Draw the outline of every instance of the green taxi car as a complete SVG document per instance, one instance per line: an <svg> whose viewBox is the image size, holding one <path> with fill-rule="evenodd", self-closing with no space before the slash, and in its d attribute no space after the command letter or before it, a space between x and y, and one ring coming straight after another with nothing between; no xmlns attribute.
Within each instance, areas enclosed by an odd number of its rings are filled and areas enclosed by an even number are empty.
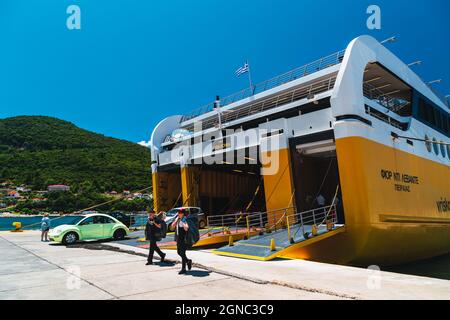
<svg viewBox="0 0 450 320"><path fill-rule="evenodd" d="M106 239L113 238L118 240L123 238L129 234L129 229L122 223L113 217L103 214L99 214L91 214L79 216L74 216L72 221L66 224L58 226L50 230L49 235L50 240L68 245L74 244L78 241L93 240Z"/></svg>

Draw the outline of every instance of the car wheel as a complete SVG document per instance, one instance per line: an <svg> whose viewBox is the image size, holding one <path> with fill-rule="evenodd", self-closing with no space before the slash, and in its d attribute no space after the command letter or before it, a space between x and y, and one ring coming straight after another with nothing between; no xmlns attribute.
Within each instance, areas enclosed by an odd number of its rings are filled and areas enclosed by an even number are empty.
<svg viewBox="0 0 450 320"><path fill-rule="evenodd" d="M75 244L78 239L78 235L74 232L68 232L68 233L64 235L63 240L63 244L68 245L70 245Z"/></svg>
<svg viewBox="0 0 450 320"><path fill-rule="evenodd" d="M126 233L123 229L119 229L114 232L113 237L115 240L119 240L124 239L124 238L126 234Z"/></svg>
<svg viewBox="0 0 450 320"><path fill-rule="evenodd" d="M206 221L202 220L199 222L199 227L200 229L204 229L206 226Z"/></svg>

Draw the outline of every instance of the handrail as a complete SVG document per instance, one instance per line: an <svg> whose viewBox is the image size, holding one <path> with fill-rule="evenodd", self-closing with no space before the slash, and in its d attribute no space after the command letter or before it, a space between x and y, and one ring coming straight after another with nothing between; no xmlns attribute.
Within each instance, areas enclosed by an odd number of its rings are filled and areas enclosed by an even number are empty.
<svg viewBox="0 0 450 320"><path fill-rule="evenodd" d="M382 106L386 108L390 111L396 112L400 110L407 105L412 102L406 100L392 97L386 94L374 86L365 82L363 85L363 92L364 96L379 103Z"/></svg>
<svg viewBox="0 0 450 320"><path fill-rule="evenodd" d="M276 210L268 212L242 213L213 216L207 216L208 227L208 231L215 229L222 229L223 234L227 230L232 234L232 228L235 228L235 233L246 233L249 237L252 231L269 232L276 231L279 226L288 229L288 240L291 241L290 236L291 227L295 225L299 228L296 233L302 228L302 235L305 235L305 226L312 225L320 226L329 220L334 224L337 224L336 204L331 205L302 212L297 212L295 207ZM334 213L330 219L330 213ZM291 210L295 213L290 213Z"/></svg>
<svg viewBox="0 0 450 320"><path fill-rule="evenodd" d="M273 88L300 78L327 68L341 63L345 54L345 49L337 52L300 67L294 69L290 71L255 85L253 87L244 89L238 92L221 99L220 103L222 107L233 103L259 93L269 90ZM190 120L206 113L211 112L214 108L214 103L210 103L203 106L182 117L180 123Z"/></svg>
<svg viewBox="0 0 450 320"><path fill-rule="evenodd" d="M275 96L269 97L263 100L255 102L237 109L229 110L221 115L221 123L223 124L251 115L281 106L331 90L335 86L336 76L331 76L332 77L312 83ZM202 128L203 130L217 126L219 123L219 115L215 114L207 118L202 121ZM194 123L184 127L183 128L189 131L193 131L194 127Z"/></svg>

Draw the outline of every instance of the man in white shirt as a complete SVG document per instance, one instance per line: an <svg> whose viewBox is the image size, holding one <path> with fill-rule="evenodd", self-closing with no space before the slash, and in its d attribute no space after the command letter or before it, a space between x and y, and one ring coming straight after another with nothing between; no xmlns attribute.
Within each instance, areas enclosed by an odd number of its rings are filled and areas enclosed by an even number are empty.
<svg viewBox="0 0 450 320"><path fill-rule="evenodd" d="M321 194L319 194L316 198L316 203L319 209L320 208L325 207L325 201L326 203L325 197Z"/></svg>

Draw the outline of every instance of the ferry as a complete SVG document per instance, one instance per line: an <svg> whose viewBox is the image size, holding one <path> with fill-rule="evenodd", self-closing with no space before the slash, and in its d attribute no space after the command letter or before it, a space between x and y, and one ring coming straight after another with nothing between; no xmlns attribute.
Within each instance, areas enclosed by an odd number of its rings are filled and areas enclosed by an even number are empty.
<svg viewBox="0 0 450 320"><path fill-rule="evenodd" d="M288 222L282 229L290 234L290 243L280 250L279 257L354 265L394 265L450 253L450 114L448 101L437 92L381 43L369 36L361 36L351 41L347 48L225 98L217 97L215 101L189 114L171 116L163 120L154 128L151 138L153 196L156 210L167 210L179 206L201 207L209 217L223 217L241 212L259 212L266 229L277 225L282 211ZM333 207L333 226L327 229L329 236L317 234L317 221L308 223L303 220L317 208L316 199L320 196L327 207ZM255 257L258 246L235 246L222 252L231 256L249 258ZM291 233L296 226L302 228L303 240L296 241ZM312 228L312 238L305 231L305 224Z"/></svg>

